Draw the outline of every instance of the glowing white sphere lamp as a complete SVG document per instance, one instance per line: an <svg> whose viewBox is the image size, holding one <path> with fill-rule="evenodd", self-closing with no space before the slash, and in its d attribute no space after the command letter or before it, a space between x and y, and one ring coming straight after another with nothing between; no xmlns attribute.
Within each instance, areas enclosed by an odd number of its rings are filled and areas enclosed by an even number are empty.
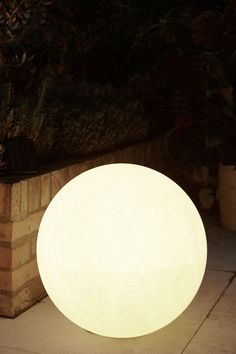
<svg viewBox="0 0 236 354"><path fill-rule="evenodd" d="M175 182L158 172L144 166L122 163L99 166L84 172L65 185L52 200L43 217L38 234L37 251L38 266L43 283L51 299L61 312L72 321L84 329L104 336L123 338L141 336L155 331L170 323L182 313L193 299L201 283L205 271L207 252L205 232L199 213L186 193Z"/></svg>

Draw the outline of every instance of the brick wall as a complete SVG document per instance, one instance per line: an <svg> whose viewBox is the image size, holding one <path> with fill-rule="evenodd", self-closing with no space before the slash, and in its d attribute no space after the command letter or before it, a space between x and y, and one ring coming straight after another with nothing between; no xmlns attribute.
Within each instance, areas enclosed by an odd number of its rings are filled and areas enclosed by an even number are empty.
<svg viewBox="0 0 236 354"><path fill-rule="evenodd" d="M117 162L127 162L140 164L163 171L165 164L163 156L162 140L156 139L103 155L87 161L69 166L11 184L6 184L0 183L0 316L14 317L47 295L41 282L38 271L36 257L36 246L37 234L41 219L48 204L58 191L70 180L81 173L93 167L105 164Z"/></svg>

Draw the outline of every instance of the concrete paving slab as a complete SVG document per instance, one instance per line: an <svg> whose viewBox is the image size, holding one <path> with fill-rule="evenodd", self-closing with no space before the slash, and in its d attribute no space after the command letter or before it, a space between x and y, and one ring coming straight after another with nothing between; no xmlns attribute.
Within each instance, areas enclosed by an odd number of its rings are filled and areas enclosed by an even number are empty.
<svg viewBox="0 0 236 354"><path fill-rule="evenodd" d="M199 290L197 296L193 300L191 304L184 314L202 320L204 319L204 316L210 312L224 292L234 275L234 273L217 271L207 270L204 277L203 282Z"/></svg>
<svg viewBox="0 0 236 354"><path fill-rule="evenodd" d="M236 354L236 279L234 274L225 290L213 308L208 318L207 318L194 336L184 352L184 354Z"/></svg>
<svg viewBox="0 0 236 354"><path fill-rule="evenodd" d="M212 314L224 316L235 317L236 319L236 279L234 278L233 282L232 282L218 302L214 308L212 312Z"/></svg>
<svg viewBox="0 0 236 354"><path fill-rule="evenodd" d="M214 314L209 316L209 317L204 323L189 345L183 353L186 354L236 354L236 317L230 317L218 316Z"/></svg>
<svg viewBox="0 0 236 354"><path fill-rule="evenodd" d="M224 295L220 300L219 302L213 310L212 313L217 315L235 317L236 319L236 296L230 295Z"/></svg>
<svg viewBox="0 0 236 354"><path fill-rule="evenodd" d="M231 231L226 229L222 227L218 218L216 214L205 214L202 215L207 236L208 244L208 254L207 269L229 271L236 271L236 232Z"/></svg>
<svg viewBox="0 0 236 354"><path fill-rule="evenodd" d="M39 353L28 351L23 350L19 348L13 349L6 347L2 347L1 350L2 350L4 354L39 354Z"/></svg>
<svg viewBox="0 0 236 354"><path fill-rule="evenodd" d="M225 293L228 295L235 295L236 297L236 274L235 276L230 284L228 288L227 288Z"/></svg>
<svg viewBox="0 0 236 354"><path fill-rule="evenodd" d="M229 271L233 272L236 271L236 262L235 257L218 256L214 256L211 254L209 254L209 256L207 264L207 269L216 270Z"/></svg>

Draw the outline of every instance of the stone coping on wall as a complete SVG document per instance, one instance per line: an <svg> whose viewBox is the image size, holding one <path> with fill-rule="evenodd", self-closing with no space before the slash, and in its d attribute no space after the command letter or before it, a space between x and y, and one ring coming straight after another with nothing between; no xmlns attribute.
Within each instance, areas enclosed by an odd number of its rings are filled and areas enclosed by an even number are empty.
<svg viewBox="0 0 236 354"><path fill-rule="evenodd" d="M48 205L57 192L68 182L73 178L85 171L97 166L112 163L135 163L159 170L163 171L165 164L163 157L163 144L161 139L154 139L98 156L81 162L74 163L33 176L25 176L12 182L4 183L0 181L0 316L11 317L15 317L41 299L47 295L41 281L37 267L36 252L36 245L38 229L43 215Z"/></svg>

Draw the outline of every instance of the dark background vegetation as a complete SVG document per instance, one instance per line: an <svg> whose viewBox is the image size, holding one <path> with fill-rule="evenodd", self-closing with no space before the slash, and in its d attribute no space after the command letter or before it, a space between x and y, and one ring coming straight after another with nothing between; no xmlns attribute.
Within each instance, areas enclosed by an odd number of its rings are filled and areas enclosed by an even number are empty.
<svg viewBox="0 0 236 354"><path fill-rule="evenodd" d="M26 136L33 141L38 158L42 162L69 157L76 157L157 136L173 132L169 148L173 156L179 156L183 164L194 160L202 163L207 145L216 147L232 133L232 124L223 129L225 122L234 116L235 59L236 29L236 0L166 0L56 0L13 0L0 2L0 141L19 136Z"/></svg>

